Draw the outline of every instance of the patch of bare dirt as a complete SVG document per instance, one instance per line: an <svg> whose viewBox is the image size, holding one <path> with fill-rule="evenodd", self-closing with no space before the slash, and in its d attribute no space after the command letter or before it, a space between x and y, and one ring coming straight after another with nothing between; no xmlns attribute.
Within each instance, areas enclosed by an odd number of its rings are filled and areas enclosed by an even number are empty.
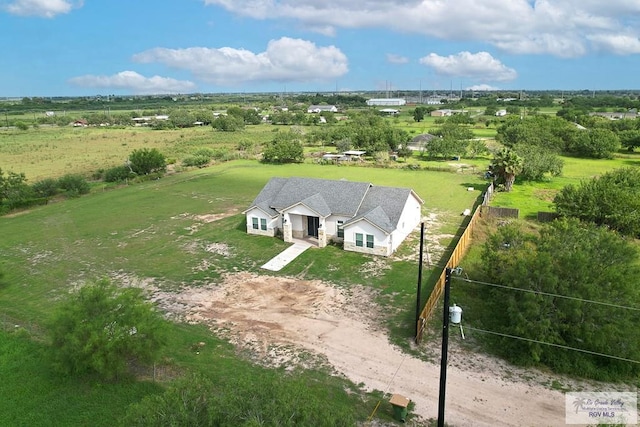
<svg viewBox="0 0 640 427"><path fill-rule="evenodd" d="M190 219L194 221L192 225L186 228L192 234L198 230L202 225L217 221L234 215L238 213L239 209L235 208L231 208L225 212L214 214L207 214L199 215L187 213L184 213L171 217L171 219Z"/></svg>
<svg viewBox="0 0 640 427"><path fill-rule="evenodd" d="M207 324L216 333L228 339L259 362L268 366L316 366L320 364L330 366L335 372L368 389L405 395L416 404L413 413L425 419L437 417L440 361L430 362L408 355L390 343L385 331L379 326L384 315L374 301L375 292L365 287L342 289L320 281L281 277L264 276L243 272L227 274L219 284L196 288L187 287L177 292L160 291L152 282L124 277L132 284L146 288L152 293L154 299L170 317L190 322ZM564 395L559 390L551 390L540 377L532 375L531 371L514 368L490 357L461 349L452 339L447 385L447 424L455 426L547 426L564 425ZM438 343L431 342L426 345L437 348Z"/></svg>

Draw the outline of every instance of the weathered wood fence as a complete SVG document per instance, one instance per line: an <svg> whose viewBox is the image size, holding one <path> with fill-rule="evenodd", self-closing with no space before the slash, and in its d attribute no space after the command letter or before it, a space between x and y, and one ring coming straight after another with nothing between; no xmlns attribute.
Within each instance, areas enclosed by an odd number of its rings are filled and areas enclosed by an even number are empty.
<svg viewBox="0 0 640 427"><path fill-rule="evenodd" d="M481 215L483 208L487 207L484 203L488 203L493 191L493 187L491 184L483 196L483 201L482 205L478 205L475 209L467 226L466 227L441 273L419 317L417 328L416 343L420 343L427 322L435 310L438 301L443 292L445 283L446 268L452 268L456 267L470 245L473 231L476 224Z"/></svg>
<svg viewBox="0 0 640 427"><path fill-rule="evenodd" d="M519 209L499 207L483 206L482 211L483 214L489 217L510 218L519 218Z"/></svg>

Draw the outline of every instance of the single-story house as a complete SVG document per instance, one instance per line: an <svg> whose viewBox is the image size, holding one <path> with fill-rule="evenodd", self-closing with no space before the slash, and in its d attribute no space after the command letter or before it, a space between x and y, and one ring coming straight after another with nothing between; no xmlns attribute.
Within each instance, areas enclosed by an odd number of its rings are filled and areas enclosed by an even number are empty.
<svg viewBox="0 0 640 427"><path fill-rule="evenodd" d="M507 115L507 113L506 109L499 109L501 110L496 111L495 116L502 117Z"/></svg>
<svg viewBox="0 0 640 427"><path fill-rule="evenodd" d="M387 256L391 255L420 222L423 201L413 190L406 188L375 186L371 183L294 177L288 178L274 177L264 187L246 211L245 209L247 233L273 237L281 234L285 242L293 242L294 238L300 239L307 238L317 243L318 247L325 247L330 240L342 242L344 250Z"/></svg>
<svg viewBox="0 0 640 427"><path fill-rule="evenodd" d="M400 114L400 111L396 109L386 108L384 109L380 109L379 112L383 114L390 115L396 115Z"/></svg>
<svg viewBox="0 0 640 427"><path fill-rule="evenodd" d="M417 151L422 149L426 147L430 141L437 137L433 135L428 133L418 135L411 139L411 141L406 145L412 150Z"/></svg>
<svg viewBox="0 0 640 427"><path fill-rule="evenodd" d="M431 116L434 117L447 117L452 115L453 113L453 111L449 109L438 109L440 110L435 110L430 113Z"/></svg>
<svg viewBox="0 0 640 427"><path fill-rule="evenodd" d="M309 113L313 113L330 112L335 113L339 111L335 105L312 105L308 107L307 112Z"/></svg>

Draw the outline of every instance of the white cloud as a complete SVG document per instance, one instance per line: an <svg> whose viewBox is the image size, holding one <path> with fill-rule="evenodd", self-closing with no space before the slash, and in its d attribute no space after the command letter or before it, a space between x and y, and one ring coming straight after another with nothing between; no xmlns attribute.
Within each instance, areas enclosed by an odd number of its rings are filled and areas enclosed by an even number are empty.
<svg viewBox="0 0 640 427"><path fill-rule="evenodd" d="M74 7L81 7L84 2L80 1L75 2L66 0L16 0L3 7L6 11L12 14L22 16L35 16L48 18L52 18L57 15L69 13Z"/></svg>
<svg viewBox="0 0 640 427"><path fill-rule="evenodd" d="M500 89L486 84L481 84L479 85L473 85L466 88L465 89L465 90L470 91L495 91Z"/></svg>
<svg viewBox="0 0 640 427"><path fill-rule="evenodd" d="M248 82L285 81L297 81L301 82L331 80L348 73L348 62L346 56L335 46L317 47L314 43L303 40L284 37L269 42L266 51L259 53L229 47L215 48L195 47L183 49L153 48L133 56L134 61L145 63L158 62L172 68L189 70L196 78L219 85L235 85Z"/></svg>
<svg viewBox="0 0 640 427"><path fill-rule="evenodd" d="M123 89L128 90L136 94L153 94L176 93L187 93L194 90L196 86L193 82L158 76L146 77L134 71L124 71L110 76L104 76L86 75L72 78L68 81L75 85L85 87L111 89Z"/></svg>
<svg viewBox="0 0 640 427"><path fill-rule="evenodd" d="M390 53L386 54L386 58L389 63L398 64L405 64L409 62L409 58L400 55L394 54L388 54Z"/></svg>
<svg viewBox="0 0 640 427"><path fill-rule="evenodd" d="M588 37L595 47L604 52L609 52L622 55L640 54L640 40L637 36L617 34L608 35L604 34L599 34Z"/></svg>
<svg viewBox="0 0 640 427"><path fill-rule="evenodd" d="M508 81L517 78L517 72L513 69L506 66L486 52L471 53L465 51L455 55L443 56L432 53L420 59L419 62L431 68L438 74L446 76L470 78L483 81Z"/></svg>
<svg viewBox="0 0 640 427"><path fill-rule="evenodd" d="M207 5L221 7L235 14L258 19L294 19L310 29L321 28L324 34L333 34L336 28L384 28L405 33L416 33L452 41L469 40L489 43L511 53L522 54L550 54L562 57L575 57L603 48L602 38L614 39L619 36L634 38L640 37L640 27L637 23L640 16L640 2L635 0L510 0L351 0L202 0ZM627 49L616 48L611 53L628 54Z"/></svg>

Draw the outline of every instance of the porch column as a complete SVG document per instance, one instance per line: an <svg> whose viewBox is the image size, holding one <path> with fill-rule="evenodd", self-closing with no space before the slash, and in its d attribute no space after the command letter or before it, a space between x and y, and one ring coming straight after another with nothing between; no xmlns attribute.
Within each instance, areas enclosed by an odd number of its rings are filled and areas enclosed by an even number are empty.
<svg viewBox="0 0 640 427"><path fill-rule="evenodd" d="M327 243L326 238L326 227L325 218L320 218L319 222L318 233L318 247L321 248L325 247Z"/></svg>
<svg viewBox="0 0 640 427"><path fill-rule="evenodd" d="M289 217L286 213L284 216L283 214L283 240L286 242L291 243L293 242L292 229L292 225Z"/></svg>

